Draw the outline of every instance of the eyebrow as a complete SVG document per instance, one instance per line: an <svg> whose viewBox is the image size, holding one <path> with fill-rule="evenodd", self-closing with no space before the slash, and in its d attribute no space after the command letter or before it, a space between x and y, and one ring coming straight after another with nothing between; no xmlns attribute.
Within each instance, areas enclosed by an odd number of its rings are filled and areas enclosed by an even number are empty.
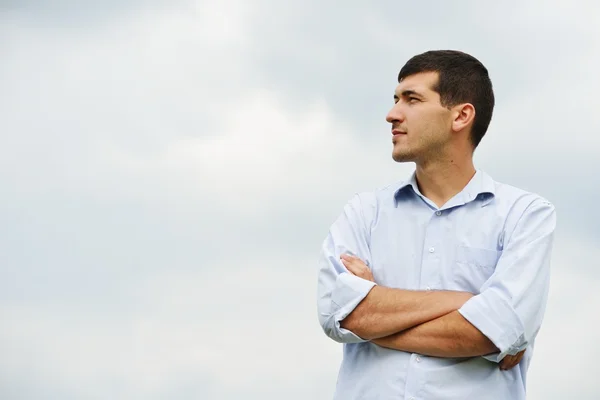
<svg viewBox="0 0 600 400"><path fill-rule="evenodd" d="M423 98L422 97L424 96L419 93L413 90L408 89L401 92L401 96L407 98L405 97L415 96ZM396 94L394 94L394 98L395 100L399 99L398 95Z"/></svg>

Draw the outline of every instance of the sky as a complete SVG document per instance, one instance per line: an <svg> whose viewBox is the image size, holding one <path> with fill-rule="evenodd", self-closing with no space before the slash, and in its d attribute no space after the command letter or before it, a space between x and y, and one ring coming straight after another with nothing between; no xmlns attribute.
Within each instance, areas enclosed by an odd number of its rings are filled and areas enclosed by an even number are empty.
<svg viewBox="0 0 600 400"><path fill-rule="evenodd" d="M496 93L496 106L491 126L475 154L476 165L497 180L540 194L556 205L558 219L549 302L528 375L528 399L599 399L600 387L595 371L600 349L594 324L600 304L600 227L600 214L594 204L600 193L596 172L600 163L599 81L600 59L600 4L592 1L418 2L390 1L345 2L250 0L153 0L95 1L0 0L0 398L8 400L41 399L290 399L331 399L341 357L341 346L326 337L318 324L316 306L317 258L328 229L352 195L407 178L415 166L393 162L387 113L392 105L398 71L411 56L433 49L458 49L474 55L488 67Z"/></svg>

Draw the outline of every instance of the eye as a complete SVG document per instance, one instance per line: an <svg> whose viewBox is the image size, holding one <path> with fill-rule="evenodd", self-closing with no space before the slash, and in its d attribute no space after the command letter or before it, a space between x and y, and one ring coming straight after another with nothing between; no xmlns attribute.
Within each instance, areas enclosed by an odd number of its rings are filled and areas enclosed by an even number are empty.
<svg viewBox="0 0 600 400"><path fill-rule="evenodd" d="M418 98L414 97L409 97L409 102L412 103L419 101L421 101Z"/></svg>

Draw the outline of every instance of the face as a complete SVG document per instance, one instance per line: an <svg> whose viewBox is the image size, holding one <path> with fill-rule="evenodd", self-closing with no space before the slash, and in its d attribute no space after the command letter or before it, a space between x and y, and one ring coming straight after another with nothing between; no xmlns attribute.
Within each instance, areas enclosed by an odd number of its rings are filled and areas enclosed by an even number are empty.
<svg viewBox="0 0 600 400"><path fill-rule="evenodd" d="M397 86L394 97L395 104L385 119L392 124L393 159L398 162L407 162L411 161L419 163L434 159L442 153L452 137L452 111L441 105L439 94L432 89L438 82L438 72L428 72L420 73L406 77Z"/></svg>

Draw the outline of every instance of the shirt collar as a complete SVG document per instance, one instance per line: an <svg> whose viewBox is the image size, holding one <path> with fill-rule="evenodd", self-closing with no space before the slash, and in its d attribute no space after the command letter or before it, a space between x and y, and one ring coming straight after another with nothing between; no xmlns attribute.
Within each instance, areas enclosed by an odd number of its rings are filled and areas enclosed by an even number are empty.
<svg viewBox="0 0 600 400"><path fill-rule="evenodd" d="M408 191L406 190L408 187L412 187L413 191L418 194L421 195L421 194L418 187L416 179L416 171L413 171L410 178L409 179L402 182L400 184L396 189L394 192L394 198L396 199L403 194L404 194Z"/></svg>
<svg viewBox="0 0 600 400"><path fill-rule="evenodd" d="M490 203L495 196L495 183L491 177L483 171L478 169L473 177L461 192L452 198L443 208L448 208L468 203L476 199L481 200L481 206L483 207ZM412 188L413 192L424 198L418 187L416 179L416 171L414 171L409 179L400 183L394 192L394 199L396 207L400 198L410 192L408 188Z"/></svg>

